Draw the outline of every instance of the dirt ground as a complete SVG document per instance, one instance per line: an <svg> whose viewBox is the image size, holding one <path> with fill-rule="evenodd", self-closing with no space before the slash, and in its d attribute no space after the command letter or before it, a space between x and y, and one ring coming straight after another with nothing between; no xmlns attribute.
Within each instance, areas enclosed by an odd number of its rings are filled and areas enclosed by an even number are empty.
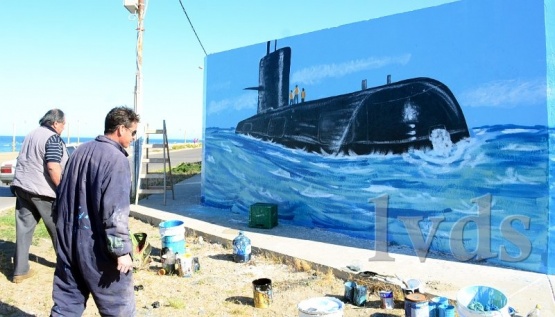
<svg viewBox="0 0 555 317"><path fill-rule="evenodd" d="M344 281L336 278L331 272L317 272L312 270L308 264L297 260L284 261L271 255L254 254L248 263L236 263L233 259L233 252L231 246L208 242L193 236L187 236L186 242L188 250L199 259L200 270L187 277L164 275L158 273L162 266L160 259L161 240L158 228L132 218L129 227L135 233L142 232L148 234L148 240L152 247L150 262L146 267L134 273L137 316L279 316L292 317L299 316L298 304L303 300L315 297L330 296L344 301ZM54 251L49 240L43 239L35 246L31 246L31 266L38 271L38 275L17 285L11 282L12 271L11 258L14 242L0 241L0 316L48 316L52 303L51 296L55 257ZM380 309L381 301L374 286L368 285L367 301L362 308L346 303L343 309L344 316L404 316L404 305L402 300L395 302L395 309ZM271 279L272 299L268 308L258 308L254 306L253 286L252 282L259 278ZM90 298L83 316L99 316L92 298Z"/></svg>

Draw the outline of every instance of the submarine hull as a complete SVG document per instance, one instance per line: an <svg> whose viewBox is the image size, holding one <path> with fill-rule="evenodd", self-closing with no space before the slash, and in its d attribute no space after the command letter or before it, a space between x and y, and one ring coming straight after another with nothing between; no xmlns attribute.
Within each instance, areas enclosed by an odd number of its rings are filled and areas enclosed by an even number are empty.
<svg viewBox="0 0 555 317"><path fill-rule="evenodd" d="M448 132L451 142L455 143L469 136L465 119L455 97L445 85L433 79L427 78L414 78L378 87L371 88L351 93L273 109L241 121L237 124L236 133L248 135L263 140L281 144L287 147L325 154L338 154L357 155L375 153L402 153L414 149L432 148L431 133L437 129Z"/></svg>
<svg viewBox="0 0 555 317"><path fill-rule="evenodd" d="M434 79L422 77L391 83L389 77L386 85L368 88L364 82L361 90L345 94L294 104L289 103L289 80L291 57L291 48L286 47L270 52L269 41L266 56L262 57L259 64L259 85L245 89L258 90L258 103L257 114L238 123L234 132L297 149L324 154L338 154L357 155L373 153L402 153L414 149L433 148L433 136L439 136L446 142L454 143L470 136L463 113L455 97L447 86Z"/></svg>

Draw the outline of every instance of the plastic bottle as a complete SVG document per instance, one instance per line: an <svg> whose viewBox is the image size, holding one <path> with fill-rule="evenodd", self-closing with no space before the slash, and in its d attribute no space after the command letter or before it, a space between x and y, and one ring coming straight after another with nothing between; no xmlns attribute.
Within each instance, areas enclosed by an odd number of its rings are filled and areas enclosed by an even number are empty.
<svg viewBox="0 0 555 317"><path fill-rule="evenodd" d="M527 315L527 317L540 317L540 306L541 305L537 304L534 309L530 311Z"/></svg>
<svg viewBox="0 0 555 317"><path fill-rule="evenodd" d="M239 231L238 235L233 241L233 257L235 262L239 263L248 262L251 257L251 242L248 237L244 235L243 231Z"/></svg>
<svg viewBox="0 0 555 317"><path fill-rule="evenodd" d="M167 274L172 275L176 270L176 255L179 255L171 252L171 250L167 249L164 255L161 256L162 269L164 269L164 274L160 274L161 272L158 274L163 275Z"/></svg>

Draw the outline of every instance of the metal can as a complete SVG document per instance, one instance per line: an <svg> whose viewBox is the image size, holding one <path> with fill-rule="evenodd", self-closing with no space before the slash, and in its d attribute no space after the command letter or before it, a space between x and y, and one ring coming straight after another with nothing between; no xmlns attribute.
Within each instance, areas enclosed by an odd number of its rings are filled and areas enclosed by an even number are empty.
<svg viewBox="0 0 555 317"><path fill-rule="evenodd" d="M188 253L183 256L179 256L177 260L178 266L178 273L180 277L191 277L193 272L193 259L192 254Z"/></svg>
<svg viewBox="0 0 555 317"><path fill-rule="evenodd" d="M393 309L394 307L394 303L393 292L388 290L384 291L380 291L379 294L379 295L381 299L381 308L384 309Z"/></svg>

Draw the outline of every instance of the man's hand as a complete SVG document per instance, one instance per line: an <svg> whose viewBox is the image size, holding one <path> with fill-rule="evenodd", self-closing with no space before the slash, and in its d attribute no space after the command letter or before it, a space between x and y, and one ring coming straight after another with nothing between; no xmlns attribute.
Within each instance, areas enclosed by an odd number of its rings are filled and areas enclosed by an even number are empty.
<svg viewBox="0 0 555 317"><path fill-rule="evenodd" d="M122 273L126 273L132 270L133 268L133 259L132 259L130 254L128 254L118 257L117 262L117 269Z"/></svg>

